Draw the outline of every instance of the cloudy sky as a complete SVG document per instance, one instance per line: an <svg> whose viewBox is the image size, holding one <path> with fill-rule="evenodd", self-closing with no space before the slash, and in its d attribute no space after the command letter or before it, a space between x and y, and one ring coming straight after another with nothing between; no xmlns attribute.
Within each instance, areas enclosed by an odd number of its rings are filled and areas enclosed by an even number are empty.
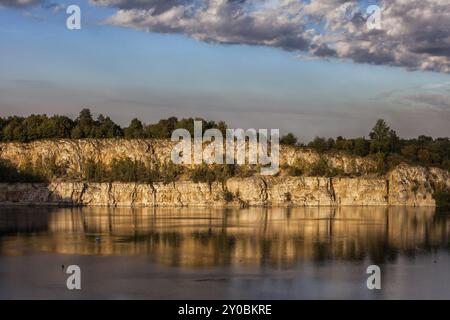
<svg viewBox="0 0 450 320"><path fill-rule="evenodd" d="M82 107L90 107L94 112L107 114L124 126L135 116L149 123L173 115L180 117L199 116L216 120L225 120L231 127L280 128L282 132L293 131L304 141L316 136L365 136L377 118L385 118L400 135L409 137L424 134L435 136L450 136L450 4L448 0L391 0L369 1L339 0L181 0L0 0L0 115L40 113L56 113L75 116ZM81 30L67 30L66 25L66 6L77 3L81 9ZM381 10L381 30L367 27L367 7L377 4Z"/></svg>

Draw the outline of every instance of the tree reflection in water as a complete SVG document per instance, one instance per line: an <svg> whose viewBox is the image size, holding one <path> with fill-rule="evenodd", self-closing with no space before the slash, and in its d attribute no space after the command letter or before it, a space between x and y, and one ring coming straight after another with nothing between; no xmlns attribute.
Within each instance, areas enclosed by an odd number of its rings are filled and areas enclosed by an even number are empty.
<svg viewBox="0 0 450 320"><path fill-rule="evenodd" d="M394 261L400 253L411 258L418 254L427 254L438 248L449 248L450 220L447 212L439 213L434 208L372 207L344 207L340 208L250 208L246 209L148 208L139 209L121 208L2 208L0 215L0 255L22 255L27 250L65 254L112 256L145 255L157 263L179 267L188 267L240 265L265 265L285 267L304 261L321 263L331 260L361 261L368 258L375 263Z"/></svg>

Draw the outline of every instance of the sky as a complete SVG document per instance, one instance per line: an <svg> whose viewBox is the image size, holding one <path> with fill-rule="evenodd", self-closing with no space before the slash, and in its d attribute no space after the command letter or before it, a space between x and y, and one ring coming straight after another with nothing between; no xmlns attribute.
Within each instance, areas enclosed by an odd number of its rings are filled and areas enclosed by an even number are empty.
<svg viewBox="0 0 450 320"><path fill-rule="evenodd" d="M293 132L303 141L319 136L367 136L376 119L383 118L403 137L412 137L422 134L437 136L450 136L450 3L446 0L395 0L367 1L345 0L71 0L0 0L0 116L40 113L76 116L81 108L89 107L94 114L106 114L123 126L136 116L148 124L170 116L185 117L201 117L218 121L225 120L231 128L278 128L282 133ZM81 30L69 30L66 26L66 6L77 4L81 10ZM374 3L380 7L380 29L368 29L366 8Z"/></svg>

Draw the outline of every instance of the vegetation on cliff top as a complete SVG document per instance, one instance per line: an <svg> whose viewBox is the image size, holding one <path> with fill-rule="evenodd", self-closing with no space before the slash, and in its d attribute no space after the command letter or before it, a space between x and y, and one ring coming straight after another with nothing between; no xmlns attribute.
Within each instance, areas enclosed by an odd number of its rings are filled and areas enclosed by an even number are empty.
<svg viewBox="0 0 450 320"><path fill-rule="evenodd" d="M72 139L95 138L125 138L129 139L144 138L170 138L172 131L178 128L186 128L193 136L194 120L203 120L203 129L216 128L224 132L228 126L224 123L191 118L181 119L174 117L163 119L154 124L145 124L136 118L132 120L129 126L123 128L116 124L108 117L101 115L94 119L89 109L83 109L75 120L66 116L56 115L49 117L45 115L31 115L27 117L12 116L5 118L0 118L0 141L14 141L27 142L42 139L53 139L68 138ZM450 138L435 138L421 135L417 138L411 139L403 139L398 137L395 131L388 126L385 121L379 119L367 137L345 138L340 136L335 139L318 137L306 144L298 142L298 138L291 133L282 136L280 140L281 144L310 148L322 153L326 153L339 151L351 155L374 158L378 165L378 172L382 173L394 167L401 162L426 166L436 166L450 171Z"/></svg>

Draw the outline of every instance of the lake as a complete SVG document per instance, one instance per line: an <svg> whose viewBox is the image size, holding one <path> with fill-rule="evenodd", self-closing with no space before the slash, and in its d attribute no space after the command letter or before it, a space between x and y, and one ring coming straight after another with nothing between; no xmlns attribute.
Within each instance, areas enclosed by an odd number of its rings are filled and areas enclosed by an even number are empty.
<svg viewBox="0 0 450 320"><path fill-rule="evenodd" d="M240 209L146 208L142 209L89 207L81 208L0 207L0 299L299 299L450 299L450 215L448 211L437 211L433 208L367 207L315 208L252 208ZM81 270L81 290L68 290L66 285L68 265L78 265ZM366 283L369 276L366 271L369 265L378 265L381 270L381 290L368 290Z"/></svg>

